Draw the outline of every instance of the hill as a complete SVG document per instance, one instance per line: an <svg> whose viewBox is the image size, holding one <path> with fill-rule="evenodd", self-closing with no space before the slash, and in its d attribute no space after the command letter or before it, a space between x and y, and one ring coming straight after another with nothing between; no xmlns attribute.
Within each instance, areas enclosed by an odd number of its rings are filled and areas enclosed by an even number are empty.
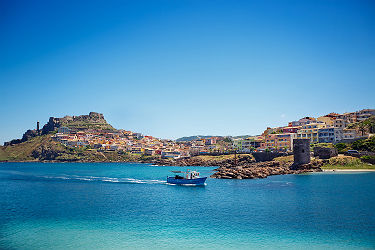
<svg viewBox="0 0 375 250"><path fill-rule="evenodd" d="M96 150L92 150L83 148L75 148L67 147L60 143L53 140L52 138L53 134L48 134L46 135L36 136L24 142L6 146L0 146L0 161L44 161L67 162L144 162L148 162L154 159L152 157L130 154L124 152L110 151L105 151L101 152Z"/></svg>
<svg viewBox="0 0 375 250"><path fill-rule="evenodd" d="M73 131L83 131L93 129L100 131L114 132L116 131L104 118L103 114L92 112L88 115L72 116L67 116L60 118L50 117L49 121L45 124L41 130L35 129L26 131L21 139L17 139L4 143L4 146L0 146L0 161L69 161L73 162L77 161L92 162L121 161L125 162L130 161L142 161L142 156L132 155L122 152L116 152L112 151L104 152L83 148L78 148L68 147L61 143L53 140L52 137L60 127L66 127Z"/></svg>
<svg viewBox="0 0 375 250"><path fill-rule="evenodd" d="M60 144L58 145L51 140L51 135L45 135L41 136L37 136L30 139L24 142L19 143L6 146L0 146L0 161L36 161L35 157L33 157L33 151L44 145L48 145L50 144L56 146L53 144L56 144L57 149L60 145L62 149L63 147L64 146Z"/></svg>
<svg viewBox="0 0 375 250"><path fill-rule="evenodd" d="M13 145L25 142L32 138L42 135L45 135L49 133L57 131L61 127L66 127L74 131L84 131L90 129L100 130L112 132L118 131L110 125L104 118L104 115L99 113L94 112L90 112L89 115L71 116L67 116L60 118L50 117L49 120L43 127L40 131L36 129L32 130L27 130L23 135L22 139L15 139L9 142L5 142L4 145L5 146Z"/></svg>

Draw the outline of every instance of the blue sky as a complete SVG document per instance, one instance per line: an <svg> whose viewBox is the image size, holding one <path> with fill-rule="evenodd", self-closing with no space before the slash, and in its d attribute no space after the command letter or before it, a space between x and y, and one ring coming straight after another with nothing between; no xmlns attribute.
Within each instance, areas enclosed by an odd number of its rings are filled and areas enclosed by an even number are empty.
<svg viewBox="0 0 375 250"><path fill-rule="evenodd" d="M375 107L375 3L371 1L268 1L180 1L78 1L8 1L0 1L0 90L1 105L0 142L21 137L25 129L34 128L37 120L44 124L50 116L78 115L96 111L104 114L108 122L117 127L163 138L174 139L183 136L200 134L223 135L259 134L268 126L280 126L304 116L318 116L333 112L343 112Z"/></svg>

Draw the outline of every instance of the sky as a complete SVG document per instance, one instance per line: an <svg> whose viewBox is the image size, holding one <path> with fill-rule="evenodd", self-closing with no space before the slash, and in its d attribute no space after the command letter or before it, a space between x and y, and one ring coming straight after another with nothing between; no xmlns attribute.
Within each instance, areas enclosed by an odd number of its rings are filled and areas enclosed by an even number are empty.
<svg viewBox="0 0 375 250"><path fill-rule="evenodd" d="M183 136L196 135L254 135L262 133L265 128L285 125L290 121L306 116L316 117L333 112L340 113L375 107L375 2L355 0L350 1L316 0L293 1L267 0L251 1L221 0L119 1L37 1L0 0L0 143L21 137L27 129L34 129L38 120L43 125L51 117L87 114L92 111L103 113L107 121L116 128L129 130L161 138L175 139Z"/></svg>

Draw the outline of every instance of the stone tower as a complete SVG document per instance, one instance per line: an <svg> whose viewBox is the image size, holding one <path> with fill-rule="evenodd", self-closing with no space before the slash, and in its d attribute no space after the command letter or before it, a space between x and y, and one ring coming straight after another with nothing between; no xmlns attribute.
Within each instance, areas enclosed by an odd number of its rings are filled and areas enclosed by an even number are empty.
<svg viewBox="0 0 375 250"><path fill-rule="evenodd" d="M293 148L294 160L294 164L292 165L296 166L310 163L310 139L294 139L293 142Z"/></svg>
<svg viewBox="0 0 375 250"><path fill-rule="evenodd" d="M39 121L37 121L37 135L40 135L40 132Z"/></svg>

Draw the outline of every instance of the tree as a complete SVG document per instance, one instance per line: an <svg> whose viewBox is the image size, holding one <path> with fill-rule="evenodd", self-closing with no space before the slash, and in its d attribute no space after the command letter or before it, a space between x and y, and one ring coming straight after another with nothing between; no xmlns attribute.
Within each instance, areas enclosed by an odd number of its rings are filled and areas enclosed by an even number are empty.
<svg viewBox="0 0 375 250"><path fill-rule="evenodd" d="M360 131L362 136L364 136L365 132L367 131L367 127L368 127L366 123L362 122L358 125L358 130Z"/></svg>
<svg viewBox="0 0 375 250"><path fill-rule="evenodd" d="M223 140L223 141L228 143L232 143L232 139L228 137L225 137Z"/></svg>
<svg viewBox="0 0 375 250"><path fill-rule="evenodd" d="M369 133L375 133L375 117L373 117L375 116L371 117L367 119L364 121L362 122L365 123L369 131Z"/></svg>

